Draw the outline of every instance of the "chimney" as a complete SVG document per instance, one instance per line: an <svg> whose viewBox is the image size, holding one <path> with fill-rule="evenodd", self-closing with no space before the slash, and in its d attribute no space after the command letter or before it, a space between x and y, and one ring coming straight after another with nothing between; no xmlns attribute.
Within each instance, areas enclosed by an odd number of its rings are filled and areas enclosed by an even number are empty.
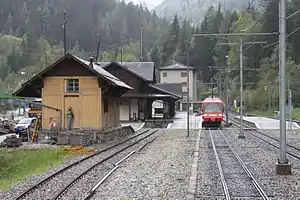
<svg viewBox="0 0 300 200"><path fill-rule="evenodd" d="M90 67L93 68L95 68L93 66L94 58L92 57L90 57Z"/></svg>

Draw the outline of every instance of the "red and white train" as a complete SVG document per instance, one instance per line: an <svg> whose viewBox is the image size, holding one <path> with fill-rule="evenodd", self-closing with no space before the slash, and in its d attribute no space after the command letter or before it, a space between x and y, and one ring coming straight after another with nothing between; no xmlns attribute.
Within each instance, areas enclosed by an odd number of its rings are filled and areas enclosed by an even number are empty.
<svg viewBox="0 0 300 200"><path fill-rule="evenodd" d="M207 98L202 101L201 109L202 117L202 128L213 127L220 127L223 120L224 114L224 105L223 101L219 98Z"/></svg>

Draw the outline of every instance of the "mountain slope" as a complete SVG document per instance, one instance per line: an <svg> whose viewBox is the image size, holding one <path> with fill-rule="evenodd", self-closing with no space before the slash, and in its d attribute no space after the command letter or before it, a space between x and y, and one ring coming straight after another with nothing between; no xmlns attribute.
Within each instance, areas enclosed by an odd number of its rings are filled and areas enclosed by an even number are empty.
<svg viewBox="0 0 300 200"><path fill-rule="evenodd" d="M204 15L208 9L211 5L215 7L218 6L219 2L221 2L223 8L224 0L169 0L164 0L161 4L155 7L155 9L154 9L158 16L163 17L167 19L171 19L176 14L181 18L186 18L191 21L196 22L202 21ZM226 9L231 10L240 10L249 4L249 0L225 0L225 3ZM254 0L253 3L254 7L258 2L258 0Z"/></svg>

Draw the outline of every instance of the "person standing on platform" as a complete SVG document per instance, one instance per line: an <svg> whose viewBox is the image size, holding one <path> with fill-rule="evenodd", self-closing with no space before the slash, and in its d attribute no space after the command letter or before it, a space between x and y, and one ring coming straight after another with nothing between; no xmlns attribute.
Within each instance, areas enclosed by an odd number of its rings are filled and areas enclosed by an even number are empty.
<svg viewBox="0 0 300 200"><path fill-rule="evenodd" d="M72 107L69 107L66 114L67 116L67 124L69 132L71 130L72 130L73 121L74 117L72 109Z"/></svg>

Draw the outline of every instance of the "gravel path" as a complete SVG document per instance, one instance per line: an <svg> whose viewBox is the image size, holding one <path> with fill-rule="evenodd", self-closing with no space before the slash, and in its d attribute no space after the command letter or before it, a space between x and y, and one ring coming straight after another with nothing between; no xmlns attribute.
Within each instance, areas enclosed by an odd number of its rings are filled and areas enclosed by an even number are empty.
<svg viewBox="0 0 300 200"><path fill-rule="evenodd" d="M67 173L64 173L53 179L49 181L49 184L46 184L40 188L29 195L26 199L40 199L42 200L47 199L48 196L53 195L53 192L58 190L61 186L65 184L69 177L73 177L78 174L84 169L97 161L117 150L117 148L114 148L95 157L98 159L93 159L86 162L80 166L75 168L77 170L67 170ZM62 164L54 168L50 169L46 172L40 175L32 176L34 177L29 177L9 190L0 192L0 200L4 199L6 200L13 199L19 194L31 186L37 183L42 179L56 172L70 164L75 162L87 156L85 155L79 155L67 160ZM134 135L130 135L119 139L120 140L110 143L106 143L99 145L96 147L100 150L117 143L126 139ZM118 147L118 150L128 144L128 142ZM135 140L142 137L140 136L134 139ZM144 130L141 130L135 134L137 134Z"/></svg>
<svg viewBox="0 0 300 200"><path fill-rule="evenodd" d="M237 130L224 130L224 132L232 143L235 149L246 164L248 168L269 197L273 200L291 200L300 199L300 161L288 156L288 158L292 165L292 175L282 176L275 174L275 165L279 156L278 150L248 134L245 134L246 138L245 140L241 139L237 139L239 131ZM274 134L273 130L269 130L268 134Z"/></svg>
<svg viewBox="0 0 300 200"><path fill-rule="evenodd" d="M186 139L186 132L183 130L166 130L166 132L157 137L155 141L147 146L138 154L134 155L127 160L123 162L117 170L113 174L98 190L93 198L103 200L107 199L112 200L138 199L145 200L149 199L154 200L170 199L171 200L181 200L185 199L190 172L191 171L192 155L195 145L196 135L197 131L191 131L192 137Z"/></svg>

